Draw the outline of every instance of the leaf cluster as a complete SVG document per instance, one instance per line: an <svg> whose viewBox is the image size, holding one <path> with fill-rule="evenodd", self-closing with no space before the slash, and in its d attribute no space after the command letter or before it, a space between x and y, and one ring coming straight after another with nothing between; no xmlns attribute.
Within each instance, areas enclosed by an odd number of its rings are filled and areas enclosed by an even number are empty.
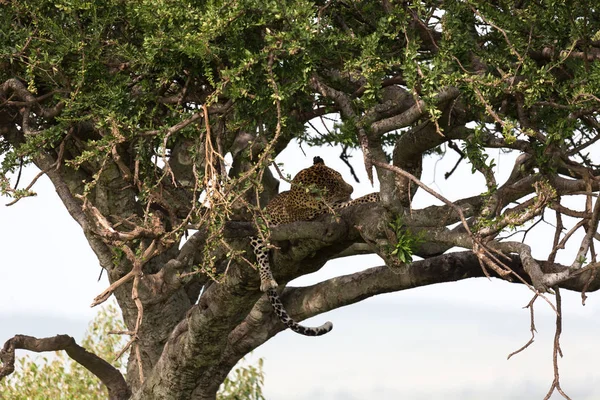
<svg viewBox="0 0 600 400"><path fill-rule="evenodd" d="M394 248L390 251L390 255L396 256L399 261L403 263L408 263L412 262L414 253L417 248L424 240L422 235L418 234L416 235L412 233L410 229L405 226L402 218L399 215L393 222L389 223L389 226L393 231L396 240L394 244Z"/></svg>

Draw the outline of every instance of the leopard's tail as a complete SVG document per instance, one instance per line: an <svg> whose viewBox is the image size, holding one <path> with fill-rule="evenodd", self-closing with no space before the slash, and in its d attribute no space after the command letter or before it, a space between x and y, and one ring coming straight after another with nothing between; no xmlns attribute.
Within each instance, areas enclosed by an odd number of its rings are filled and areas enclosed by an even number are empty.
<svg viewBox="0 0 600 400"><path fill-rule="evenodd" d="M299 324L291 318L285 309L276 290L278 285L273 276L270 267L268 250L263 241L257 237L251 237L251 244L254 250L259 268L259 272L261 281L261 291L266 292L269 300L271 303L275 313L282 322L293 331L306 336L320 336L332 330L333 326L331 322L327 322L319 327L306 327Z"/></svg>
<svg viewBox="0 0 600 400"><path fill-rule="evenodd" d="M268 297L276 314L283 323L292 330L297 333L308 336L319 336L327 333L331 331L333 327L332 323L328 321L322 325L317 327L306 327L297 323L297 322L292 319L284 308L276 289L268 289L267 292Z"/></svg>
<svg viewBox="0 0 600 400"><path fill-rule="evenodd" d="M270 289L275 289L278 285L273 276L270 267L269 260L269 256L268 249L262 239L255 237L251 237L251 245L253 248L259 268L259 273L261 282L260 289L262 292L266 292Z"/></svg>

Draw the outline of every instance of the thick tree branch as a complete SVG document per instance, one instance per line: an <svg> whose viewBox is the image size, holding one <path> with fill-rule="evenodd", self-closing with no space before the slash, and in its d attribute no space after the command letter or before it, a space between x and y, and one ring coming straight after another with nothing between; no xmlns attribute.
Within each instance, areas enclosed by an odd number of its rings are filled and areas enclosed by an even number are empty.
<svg viewBox="0 0 600 400"><path fill-rule="evenodd" d="M295 320L300 321L334 309L349 305L379 294L390 293L445 282L450 282L486 276L476 255L471 250L446 254L407 264L400 273L385 266L374 267L352 274L336 277L309 287L287 287L282 294L282 300L287 310ZM268 340L285 328L274 313L264 296L255 306L245 319L229 336L225 358L230 358L233 362ZM561 283L561 287L580 292L589 281L591 269L568 280ZM531 282L519 255L512 255L505 261L507 265L527 282ZM564 270L568 267L536 260L546 277ZM589 284L589 291L596 291L600 289L600 277L595 277ZM513 283L523 283L517 280Z"/></svg>
<svg viewBox="0 0 600 400"><path fill-rule="evenodd" d="M5 343L3 348L0 352L0 359L4 365L0 369L0 379L10 374L14 371L15 356L15 349L21 349L36 352L56 351L63 350L74 360L84 367L97 377L107 387L109 394L109 399L114 400L124 400L129 398L131 394L130 389L120 371L101 358L78 345L72 337L67 335L59 335L47 338L39 338L23 335L16 335Z"/></svg>
<svg viewBox="0 0 600 400"><path fill-rule="evenodd" d="M476 255L469 251L446 254L420 261L407 264L404 270L399 274L385 266L376 267L352 274L333 278L309 287L299 288L286 288L283 295L283 301L291 315L301 320L311 317L317 314L357 302L374 295L399 291L444 282L449 282L478 277L485 277ZM507 261L507 265L528 282L531 282L518 255L511 255ZM582 291L589 277L589 270L584 278L577 276L559 286L569 290ZM568 268L562 265L536 261L541 267L544 274L551 274ZM307 310L303 305L308 299L312 299L316 293L319 298L318 305L313 305ZM596 277L590 284L590 291L596 291L600 289L600 277Z"/></svg>

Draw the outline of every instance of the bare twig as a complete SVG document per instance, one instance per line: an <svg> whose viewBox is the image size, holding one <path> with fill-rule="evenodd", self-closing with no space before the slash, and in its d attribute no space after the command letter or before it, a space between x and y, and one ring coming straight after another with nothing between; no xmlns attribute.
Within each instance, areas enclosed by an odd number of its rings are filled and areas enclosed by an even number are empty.
<svg viewBox="0 0 600 400"><path fill-rule="evenodd" d="M580 228L585 225L586 220L580 220L570 229L555 247L554 247L549 256L549 259L554 259L558 250L560 249L564 249L566 243L575 232Z"/></svg>
<svg viewBox="0 0 600 400"><path fill-rule="evenodd" d="M163 134L170 135L177 132L198 120L204 117L204 112L198 112L193 114L189 118L174 125L165 130L152 130L140 133L140 135L145 136L155 136ZM225 105L213 105L207 108L207 113L209 114L218 112L221 113L227 110L233 105L233 101L229 100Z"/></svg>
<svg viewBox="0 0 600 400"><path fill-rule="evenodd" d="M452 149L459 154L459 158L453 168L448 172L444 173L444 178L447 179L453 174L459 165L466 156L462 150L455 144L451 141L447 141L449 142L447 143L448 147Z"/></svg>
<svg viewBox="0 0 600 400"><path fill-rule="evenodd" d="M135 276L141 274L141 269L145 263L157 254L157 241L155 238L150 245L143 252L142 256L138 259L135 256L131 249L127 246L122 246L122 249L133 266L131 271L130 271L124 276L112 284L99 295L95 297L90 307L94 307L106 301L117 288L135 278Z"/></svg>
<svg viewBox="0 0 600 400"><path fill-rule="evenodd" d="M573 268L581 268L585 260L586 255L590 247L591 242L594 235L597 231L598 226L598 222L600 215L600 193L596 199L593 211L592 216L588 223L587 230L586 234L582 241L578 252L572 265Z"/></svg>
<svg viewBox="0 0 600 400"><path fill-rule="evenodd" d="M552 383L551 387L547 394L544 398L544 400L548 400L551 396L555 389L567 400L571 400L569 396L565 394L560 385L559 373L558 366L558 356L562 357L562 351L560 347L560 336L562 332L562 305L560 291L559 287L555 285L554 289L556 296L556 307L558 311L556 319L556 327L554 340L553 353L553 357L554 379Z"/></svg>
<svg viewBox="0 0 600 400"><path fill-rule="evenodd" d="M538 296L536 293L525 308L530 308L530 327L531 337L527 343L523 346L517 350L513 352L508 355L507 360L511 358L512 356L517 354L521 352L530 346L534 342L536 330L534 318L534 310L533 305Z"/></svg>
<svg viewBox="0 0 600 400"><path fill-rule="evenodd" d="M557 209L555 213L556 215L556 222L557 220L553 242L553 249L548 258L548 261L553 263L555 261L556 253L557 249L558 251L558 246L560 238L560 235L564 227L562 220L562 214ZM560 200L561 199L556 200L559 202Z"/></svg>
<svg viewBox="0 0 600 400"><path fill-rule="evenodd" d="M271 164L275 169L277 173L279 178L284 181L291 184L292 181L288 178L284 176L279 167L275 161L274 160Z"/></svg>
<svg viewBox="0 0 600 400"><path fill-rule="evenodd" d="M370 161L375 165L380 167L391 171L408 179L412 181L425 191L444 203L449 207L453 209L458 215L465 229L469 236L473 237L472 233L464 215L461 208L423 183L417 178L413 175L406 171L398 167L385 163L375 160Z"/></svg>
<svg viewBox="0 0 600 400"><path fill-rule="evenodd" d="M59 146L59 150L57 158L55 162L47 168L44 169L37 174L36 175L24 190L25 192L29 192L41 176L45 175L47 173L52 169L59 170L62 160L64 152L65 143L71 134L71 130L61 142ZM22 197L19 197L10 202L5 205L7 206L11 206L18 202ZM22 168L23 160L21 159L20 163L20 167ZM16 188L18 184L18 179L14 187ZM21 172L21 168L19 171L19 179Z"/></svg>
<svg viewBox="0 0 600 400"><path fill-rule="evenodd" d="M482 15L475 7L471 6L472 11L481 18L483 22L493 27L502 33L504 37L507 44L511 50L511 51L519 60L520 64L524 63L523 57L518 53L516 49L511 42L506 31Z"/></svg>
<svg viewBox="0 0 600 400"><path fill-rule="evenodd" d="M122 285L134 278L135 272L132 270L124 276L112 284L100 294L95 297L90 307L94 307L106 301L115 290Z"/></svg>
<svg viewBox="0 0 600 400"><path fill-rule="evenodd" d="M356 183L360 183L360 182L356 174L352 165L350 164L349 159L350 156L347 154L348 146L344 146L342 150L342 152L339 157L347 166L354 179L355 179Z"/></svg>

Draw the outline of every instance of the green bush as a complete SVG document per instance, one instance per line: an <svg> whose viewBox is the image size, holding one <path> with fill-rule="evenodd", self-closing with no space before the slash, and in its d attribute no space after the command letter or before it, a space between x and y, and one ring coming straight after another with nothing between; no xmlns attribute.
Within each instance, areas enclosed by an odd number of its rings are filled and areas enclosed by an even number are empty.
<svg viewBox="0 0 600 400"><path fill-rule="evenodd" d="M106 388L93 374L66 355L64 351L58 351L52 358L17 354L17 360L14 373L0 381L0 399L13 400L41 400L52 399L105 400L108 395ZM124 374L126 355L116 360L115 356L126 343L126 337L108 333L112 331L126 329L115 304L109 304L100 310L98 314L90 324L81 343L83 347L109 362ZM225 381L218 395L219 400L261 400L264 377L262 366L264 361L260 358L256 366L241 366L235 369Z"/></svg>

